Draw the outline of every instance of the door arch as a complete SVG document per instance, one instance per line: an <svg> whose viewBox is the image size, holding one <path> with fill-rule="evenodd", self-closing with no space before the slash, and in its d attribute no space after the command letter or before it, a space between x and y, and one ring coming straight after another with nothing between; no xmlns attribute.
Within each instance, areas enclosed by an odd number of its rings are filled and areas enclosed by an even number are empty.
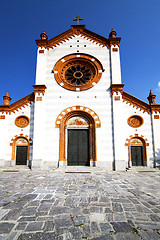
<svg viewBox="0 0 160 240"><path fill-rule="evenodd" d="M139 136L138 134L134 134L136 135L134 136L131 135L126 141L125 145L128 146L129 160L129 167L134 166L147 166L147 146L149 146L148 140L143 138L145 137L143 135Z"/></svg>
<svg viewBox="0 0 160 240"><path fill-rule="evenodd" d="M67 130L67 165L70 166L75 166L79 165L84 166L90 166L90 145L89 126L89 122L84 117L78 116L74 116L69 119L66 126Z"/></svg>
<svg viewBox="0 0 160 240"><path fill-rule="evenodd" d="M100 120L97 114L92 110L86 107L80 106L72 106L74 107L70 107L62 111L58 116L56 120L56 127L59 127L60 129L60 142L59 161L60 165L66 165L67 163L67 130L67 126L68 120L74 117L80 117L86 119L86 120L88 123L89 128L90 144L89 148L90 150L90 157L89 162L90 160L90 165L94 165L97 160L96 151L96 127L100 127L101 125Z"/></svg>
<svg viewBox="0 0 160 240"><path fill-rule="evenodd" d="M12 146L12 156L11 160L13 160L13 165L28 165L29 158L29 154L30 146L32 146L33 142L32 144L32 139L30 138L26 135L20 134L21 135L17 135L13 138L11 140L10 146ZM17 164L17 159L16 161L17 155L17 151L18 147L23 146L21 147L26 146L25 160L25 164Z"/></svg>
<svg viewBox="0 0 160 240"><path fill-rule="evenodd" d="M141 139L137 138L133 138L133 140L132 138L130 143L131 153L131 158L132 166L143 166L145 165L144 158L144 145Z"/></svg>
<svg viewBox="0 0 160 240"><path fill-rule="evenodd" d="M28 151L29 150L28 147L28 145L29 147L28 142L26 138L24 138L21 137L17 139L16 142L16 160L15 164L18 165L27 165L27 161Z"/></svg>

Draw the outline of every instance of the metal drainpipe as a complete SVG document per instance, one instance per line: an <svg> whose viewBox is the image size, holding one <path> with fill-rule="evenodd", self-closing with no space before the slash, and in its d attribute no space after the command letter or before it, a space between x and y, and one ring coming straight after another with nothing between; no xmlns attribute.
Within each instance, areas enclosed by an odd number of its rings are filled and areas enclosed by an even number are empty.
<svg viewBox="0 0 160 240"><path fill-rule="evenodd" d="M114 96L112 94L112 89L111 92L111 109L112 125L112 135L113 137L112 142L113 158L113 170L116 171L115 155L115 138L114 123L114 108L113 104L114 100L113 98ZM110 84L112 84L112 66L111 51L111 46L110 48L110 70L111 80Z"/></svg>
<svg viewBox="0 0 160 240"><path fill-rule="evenodd" d="M152 111L152 107L150 105L150 110L151 124L152 138L153 153L153 167L156 168L156 162L155 151L155 147L154 134L153 119Z"/></svg>
<svg viewBox="0 0 160 240"><path fill-rule="evenodd" d="M112 113L112 127L113 141L112 139L113 143L113 170L116 171L115 158L115 140L114 125L114 112L113 103L114 99L113 101L113 96L112 94L111 100L112 104L111 102L112 106L111 105Z"/></svg>

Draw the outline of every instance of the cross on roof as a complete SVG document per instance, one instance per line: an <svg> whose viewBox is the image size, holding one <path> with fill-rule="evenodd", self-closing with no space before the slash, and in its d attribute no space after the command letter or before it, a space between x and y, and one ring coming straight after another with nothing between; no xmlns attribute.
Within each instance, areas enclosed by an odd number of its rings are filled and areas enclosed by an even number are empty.
<svg viewBox="0 0 160 240"><path fill-rule="evenodd" d="M79 25L79 20L83 20L84 19L79 17L81 16L77 16L77 17L73 19L73 21L77 21L77 25Z"/></svg>

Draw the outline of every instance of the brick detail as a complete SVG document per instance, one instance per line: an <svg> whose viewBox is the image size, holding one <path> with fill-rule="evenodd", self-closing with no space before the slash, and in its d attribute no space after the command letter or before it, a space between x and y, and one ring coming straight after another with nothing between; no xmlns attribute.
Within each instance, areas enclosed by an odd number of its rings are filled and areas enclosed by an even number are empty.
<svg viewBox="0 0 160 240"><path fill-rule="evenodd" d="M83 106L71 106L73 107L69 107L63 110L57 117L55 125L58 129L60 126L61 121L65 116L66 115L70 112L80 111L81 112L80 117L81 115L81 114L86 113L87 113L94 119L95 127L99 128L100 126L101 128L101 122L99 117L93 110Z"/></svg>
<svg viewBox="0 0 160 240"><path fill-rule="evenodd" d="M44 53L44 50L39 50L40 55L42 53Z"/></svg>
<svg viewBox="0 0 160 240"><path fill-rule="evenodd" d="M71 54L64 57L57 61L53 69L53 71L55 79L60 86L69 90L74 91L81 91L89 89L93 87L94 87L94 85L98 83L101 78L102 74L102 73L104 70L102 65L99 60L90 55L80 53L82 54ZM91 71L91 78L89 81L82 85L73 85L67 81L64 74L68 68L68 66L71 66L75 64L79 64L82 63L82 65L87 66ZM94 58L94 62L93 60Z"/></svg>
<svg viewBox="0 0 160 240"><path fill-rule="evenodd" d="M15 135L14 138L11 139L10 146L12 146L12 159L10 160L15 160L16 156L16 142L18 139L19 138L25 138L23 139L27 140L28 144L28 149L27 160L29 160L29 149L30 151L29 147L33 145L33 143L32 139L27 136L29 135L18 134L20 135Z"/></svg>
<svg viewBox="0 0 160 240"><path fill-rule="evenodd" d="M129 157L129 162L130 162L132 161L131 156L131 141L133 138L137 138L142 142L144 149L144 161L147 161L147 151L146 147L150 146L149 145L148 139L146 137L145 139L143 135L136 134L135 133L133 137L133 135L128 136L130 137L126 139L125 146L128 146L128 151L129 155L128 153Z"/></svg>
<svg viewBox="0 0 160 240"><path fill-rule="evenodd" d="M110 88L111 88L112 96L115 92L117 96L120 91L121 95L123 94L123 88L124 84L112 84Z"/></svg>
<svg viewBox="0 0 160 240"><path fill-rule="evenodd" d="M120 100L120 96L115 96L114 99L115 101L119 101Z"/></svg>
<svg viewBox="0 0 160 240"><path fill-rule="evenodd" d="M36 97L36 101L42 101L42 97Z"/></svg>
<svg viewBox="0 0 160 240"><path fill-rule="evenodd" d="M85 25L73 25L70 27L72 28L67 31L49 40L45 37L43 40L41 37L41 40L36 40L37 46L37 48L42 47L40 48L44 47L46 49L52 48L56 47L65 42L68 41L77 35L78 36L80 35L88 40L96 43L103 47L107 46L106 47L108 48L113 45L114 46L119 46L121 39L121 38L114 37L114 38L111 37L108 39L98 35L97 34L92 32L87 29L85 29Z"/></svg>
<svg viewBox="0 0 160 240"><path fill-rule="evenodd" d="M39 96L42 92L42 95L44 95L46 87L45 85L33 85L34 89L34 94L38 93Z"/></svg>
<svg viewBox="0 0 160 240"><path fill-rule="evenodd" d="M5 119L5 115L1 115L0 118L1 119Z"/></svg>
<svg viewBox="0 0 160 240"><path fill-rule="evenodd" d="M154 115L154 119L159 119L159 115Z"/></svg>
<svg viewBox="0 0 160 240"><path fill-rule="evenodd" d="M118 48L112 48L112 52L118 52Z"/></svg>

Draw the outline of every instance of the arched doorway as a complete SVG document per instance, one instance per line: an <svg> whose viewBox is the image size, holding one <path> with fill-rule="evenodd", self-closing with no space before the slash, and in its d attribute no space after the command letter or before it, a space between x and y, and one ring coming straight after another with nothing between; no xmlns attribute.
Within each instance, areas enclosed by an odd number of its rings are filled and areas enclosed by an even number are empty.
<svg viewBox="0 0 160 240"><path fill-rule="evenodd" d="M90 166L90 144L89 129L89 125L88 120L80 116L76 116L69 119L67 123L67 165L70 166Z"/></svg>
<svg viewBox="0 0 160 240"><path fill-rule="evenodd" d="M131 154L131 158L132 166L146 166L144 159L145 155L145 147L143 141L143 139L137 138L133 138L133 140L132 138L130 142Z"/></svg>
<svg viewBox="0 0 160 240"><path fill-rule="evenodd" d="M12 165L30 165L29 158L29 154L30 146L32 146L32 139L27 136L29 135L25 135L21 134L14 136L11 140L10 146L12 146L12 156L11 161L12 159ZM26 156L27 154L27 158Z"/></svg>
<svg viewBox="0 0 160 240"><path fill-rule="evenodd" d="M59 156L59 166L66 166L68 162L67 160L68 156L68 142L69 119L71 122L76 119L80 118L81 121L85 121L86 128L85 130L83 125L83 129L81 128L84 131L80 131L80 127L79 130L76 123L76 129L73 129L74 131L75 135L81 132L83 136L81 137L86 139L90 139L85 142L89 141L88 142L88 149L89 161L88 165L92 166L96 166L97 157L96 150L96 128L97 128L101 127L101 123L99 118L98 116L93 110L83 106L73 106L65 109L57 116L56 123L56 127L60 128L60 138L59 145L60 143ZM79 132L75 133L77 130ZM75 119L71 118L76 117ZM73 126L73 122L71 125ZM77 140L80 141L82 140Z"/></svg>
<svg viewBox="0 0 160 240"><path fill-rule="evenodd" d="M27 165L28 148L28 143L27 139L23 138L22 139L21 137L17 139L16 144L16 165Z"/></svg>

